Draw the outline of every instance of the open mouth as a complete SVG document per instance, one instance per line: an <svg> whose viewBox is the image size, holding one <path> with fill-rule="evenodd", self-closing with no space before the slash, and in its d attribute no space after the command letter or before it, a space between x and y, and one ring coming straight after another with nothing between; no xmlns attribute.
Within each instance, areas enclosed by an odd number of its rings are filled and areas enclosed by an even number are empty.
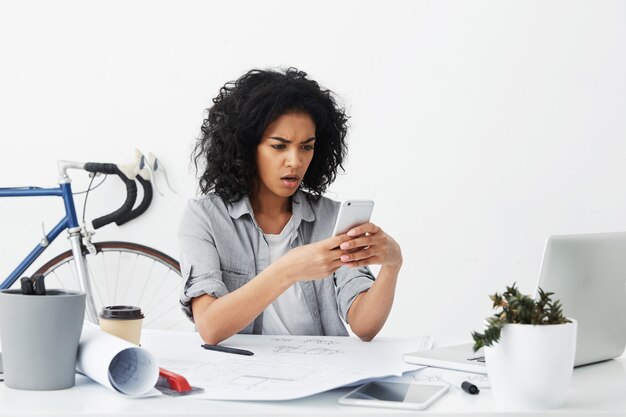
<svg viewBox="0 0 626 417"><path fill-rule="evenodd" d="M299 177L295 176L283 176L285 177L281 177L282 184L288 187L294 187L298 185L299 181Z"/></svg>

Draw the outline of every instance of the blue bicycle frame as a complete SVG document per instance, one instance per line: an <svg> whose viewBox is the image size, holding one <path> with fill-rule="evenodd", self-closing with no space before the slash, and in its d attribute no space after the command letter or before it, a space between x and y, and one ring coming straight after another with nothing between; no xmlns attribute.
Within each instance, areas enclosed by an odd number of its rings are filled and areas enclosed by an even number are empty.
<svg viewBox="0 0 626 417"><path fill-rule="evenodd" d="M66 168L80 168L84 164L60 161L61 180L58 188L19 187L15 188L0 188L0 197L28 197L57 196L63 199L65 210L65 216L58 223L39 243L0 285L0 289L6 289L12 286L15 282L26 270L64 230L68 231L78 279L81 291L86 292L86 309L87 319L94 323L99 323L93 300L85 256L83 254L81 244L81 229L78 223L72 192L70 179L65 173Z"/></svg>
<svg viewBox="0 0 626 417"><path fill-rule="evenodd" d="M0 289L4 289L9 288L46 249L52 241L56 239L61 232L67 229L72 229L79 228L70 183L63 183L57 188L37 188L33 187L13 188L4 188L0 189L0 197L24 197L47 196L57 196L63 198L65 209L65 216L27 256L17 267L0 285Z"/></svg>

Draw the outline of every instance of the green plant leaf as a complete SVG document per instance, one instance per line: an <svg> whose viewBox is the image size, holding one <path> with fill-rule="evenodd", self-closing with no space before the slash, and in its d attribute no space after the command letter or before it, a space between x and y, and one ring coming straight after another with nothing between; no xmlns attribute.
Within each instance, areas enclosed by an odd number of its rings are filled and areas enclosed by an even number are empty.
<svg viewBox="0 0 626 417"><path fill-rule="evenodd" d="M539 298L535 300L529 296L521 294L514 282L511 286L507 286L505 291L501 294L497 292L489 297L492 301L496 313L487 319L487 326L483 333L472 332L472 337L475 343L473 348L475 352L482 347L491 346L499 341L502 328L508 323L530 324L534 325L557 324L572 322L563 315L562 306L559 300L552 301L553 292L546 292L539 288L538 292Z"/></svg>

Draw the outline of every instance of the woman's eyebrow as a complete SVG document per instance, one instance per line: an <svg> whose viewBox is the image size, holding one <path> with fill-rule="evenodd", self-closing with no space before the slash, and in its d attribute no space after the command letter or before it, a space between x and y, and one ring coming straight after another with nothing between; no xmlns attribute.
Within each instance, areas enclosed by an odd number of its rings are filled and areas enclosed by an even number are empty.
<svg viewBox="0 0 626 417"><path fill-rule="evenodd" d="M269 137L269 139L273 139L283 143L290 143L293 142L289 140L281 137ZM311 142L316 140L316 137L311 137L301 142L303 144Z"/></svg>

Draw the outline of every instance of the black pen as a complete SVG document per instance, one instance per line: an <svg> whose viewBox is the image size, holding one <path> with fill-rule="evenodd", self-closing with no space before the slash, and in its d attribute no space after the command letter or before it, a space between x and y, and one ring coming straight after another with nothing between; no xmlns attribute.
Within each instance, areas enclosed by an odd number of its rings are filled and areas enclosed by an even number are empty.
<svg viewBox="0 0 626 417"><path fill-rule="evenodd" d="M254 353L250 351L241 349L227 347L215 345L208 344L204 344L200 346L204 348L204 349L222 352L249 356L254 355Z"/></svg>
<svg viewBox="0 0 626 417"><path fill-rule="evenodd" d="M445 374L441 379L451 385L456 386L464 391L469 394L474 395L478 394L480 391L478 387L474 384L467 380L463 377L455 375Z"/></svg>

